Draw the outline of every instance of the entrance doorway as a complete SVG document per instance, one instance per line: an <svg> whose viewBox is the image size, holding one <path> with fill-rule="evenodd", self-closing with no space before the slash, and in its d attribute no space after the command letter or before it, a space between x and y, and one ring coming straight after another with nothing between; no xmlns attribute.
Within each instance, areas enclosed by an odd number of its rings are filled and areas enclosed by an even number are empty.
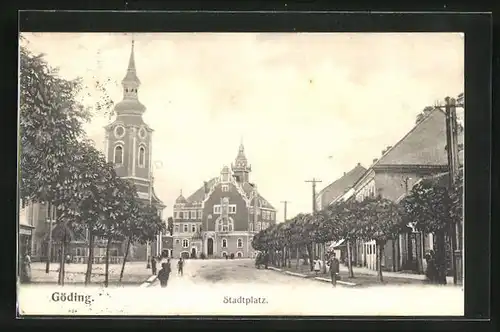
<svg viewBox="0 0 500 332"><path fill-rule="evenodd" d="M191 258L196 258L196 248L193 247L191 250Z"/></svg>
<svg viewBox="0 0 500 332"><path fill-rule="evenodd" d="M208 256L212 256L214 252L213 253L214 241L212 238L208 238L207 243L207 254Z"/></svg>

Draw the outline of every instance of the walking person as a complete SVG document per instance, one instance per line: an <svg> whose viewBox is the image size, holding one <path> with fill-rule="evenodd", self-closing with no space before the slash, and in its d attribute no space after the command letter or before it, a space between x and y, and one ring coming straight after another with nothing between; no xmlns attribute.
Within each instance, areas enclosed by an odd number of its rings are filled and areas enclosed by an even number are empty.
<svg viewBox="0 0 500 332"><path fill-rule="evenodd" d="M322 263L320 259L317 256L314 262L314 271L317 276L319 272L320 272Z"/></svg>
<svg viewBox="0 0 500 332"><path fill-rule="evenodd" d="M181 256L177 264L178 270L178 275L183 276L184 259Z"/></svg>
<svg viewBox="0 0 500 332"><path fill-rule="evenodd" d="M337 281L337 276L339 272L339 267L340 263L338 259L336 257L336 253L334 252L331 257L328 263L329 267L329 270L333 287L336 287Z"/></svg>
<svg viewBox="0 0 500 332"><path fill-rule="evenodd" d="M158 257L154 256L152 258L151 264L152 270L152 274L155 275L156 275L157 271L157 265Z"/></svg>
<svg viewBox="0 0 500 332"><path fill-rule="evenodd" d="M167 287L168 282L171 271L170 261L168 260L167 262L162 264L162 268L160 270L158 274L158 278L160 282L160 286L163 288Z"/></svg>

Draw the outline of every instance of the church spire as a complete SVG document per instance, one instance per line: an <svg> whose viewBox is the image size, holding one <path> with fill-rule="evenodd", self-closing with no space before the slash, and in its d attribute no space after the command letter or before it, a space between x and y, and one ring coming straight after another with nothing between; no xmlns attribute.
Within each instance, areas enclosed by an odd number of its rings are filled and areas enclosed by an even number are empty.
<svg viewBox="0 0 500 332"><path fill-rule="evenodd" d="M132 39L130 56L127 71L125 76L122 81L123 95L123 100L115 105L115 111L117 115L128 114L138 115L142 115L146 110L145 106L140 103L138 99L138 88L141 83L137 76L135 60L135 41Z"/></svg>
<svg viewBox="0 0 500 332"><path fill-rule="evenodd" d="M132 40L131 51L126 75L123 80L122 82L123 84L128 83L135 83L136 87L140 85L140 81L138 77L137 76L135 62L134 46L135 42L136 41Z"/></svg>

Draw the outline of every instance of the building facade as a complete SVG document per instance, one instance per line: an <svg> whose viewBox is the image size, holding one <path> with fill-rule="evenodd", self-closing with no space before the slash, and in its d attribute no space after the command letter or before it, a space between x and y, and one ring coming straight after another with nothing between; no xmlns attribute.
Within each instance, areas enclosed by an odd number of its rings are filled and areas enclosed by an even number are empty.
<svg viewBox="0 0 500 332"><path fill-rule="evenodd" d="M115 120L104 128L105 132L104 153L107 161L113 163L118 176L133 182L137 188L139 199L156 207L160 216L165 206L155 193L153 183L152 138L153 130L144 121L142 116L147 108L139 101L138 92L141 83L137 75L135 63L134 48L133 41L126 75L122 81L123 99L115 105L114 109L116 116ZM49 214L48 204L43 203L30 203L26 209L28 218L32 220L35 231L32 242L31 251L34 260L45 260L48 252L47 248L49 241L49 228L52 223L53 231L56 226L54 222L50 223L54 218L53 212ZM128 260L144 260L148 257L161 254L163 244L170 242L165 238L172 237L168 234L162 234L150 245L133 244L130 248ZM69 254L74 262L85 263L89 255L88 244L88 232L82 231L78 233L72 233L72 239L69 245ZM110 263L117 263L121 262L125 254L126 243L118 242L113 242L110 252ZM104 262L106 241L103 237L95 237L94 261L99 263ZM51 256L52 261L58 261L60 249L55 239L52 243Z"/></svg>
<svg viewBox="0 0 500 332"><path fill-rule="evenodd" d="M153 129L144 122L143 115L147 108L139 101L138 94L141 83L137 75L134 51L134 43L133 41L126 75L122 81L123 99L115 105L114 110L116 117L114 121L105 127L105 138L104 151L107 161L113 163L117 175L134 183L138 192L138 197L146 203L154 205L161 217L165 206L155 193L153 171L155 166L152 157L152 143ZM162 250L163 237L169 235L162 234L150 245L133 244L131 251L135 259L146 259L160 254Z"/></svg>
<svg viewBox="0 0 500 332"><path fill-rule="evenodd" d="M344 200L353 197L358 200L362 200L368 196L374 197L378 195L396 202L402 200L411 190L414 185L423 179L447 172L446 134L445 117L444 112L437 108L429 111L395 146L390 146L383 150L380 159L374 159L372 165L365 173L343 197ZM404 270L423 273L426 267L425 253L433 248L434 244L433 234L424 234L414 230L410 233L400 235L396 241L387 241L382 258L382 268L391 271L399 271ZM357 242L353 251L353 255L357 265L377 270L375 241ZM463 144L463 132L459 136L459 142ZM463 153L459 161L463 164Z"/></svg>
<svg viewBox="0 0 500 332"><path fill-rule="evenodd" d="M234 165L222 167L220 175L205 182L202 187L186 198L181 194L176 200L174 208L173 252L174 256L197 258L203 253L207 258L222 258L232 255L236 258L253 257L255 253L251 245L254 234L276 223L276 210L257 190L256 185L250 182L251 167L248 163L244 151L244 147L241 143Z"/></svg>

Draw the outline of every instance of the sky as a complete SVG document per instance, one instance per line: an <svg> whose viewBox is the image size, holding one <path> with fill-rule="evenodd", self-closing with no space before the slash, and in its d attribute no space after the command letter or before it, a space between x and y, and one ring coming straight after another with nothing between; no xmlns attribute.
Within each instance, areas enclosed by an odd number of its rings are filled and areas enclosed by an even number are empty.
<svg viewBox="0 0 500 332"><path fill-rule="evenodd" d="M51 66L58 67L60 76L69 79L81 77L85 87L80 97L85 105L94 107L102 94L94 88L97 81L104 82L107 92L116 104L122 99L121 81L126 73L131 47L131 40L135 39L135 58L138 77L141 81L138 98L147 108L143 119L153 130L153 161L161 161L162 167L154 171L155 192L167 206L163 216L171 216L173 204L181 190L186 197L213 177L218 176L222 168L235 160L241 140L252 169L249 180L255 183L260 193L278 210L277 217L280 222L284 218L282 201L288 201L287 218L312 210L312 187L306 180L318 178L317 192L360 163L367 168L388 145L393 145L414 126L417 113L447 96L455 96L464 91L464 37L458 33L140 33L23 33L26 47L35 53L43 53ZM88 137L94 140L98 148L104 149L104 126L112 121L106 114L98 113L86 127Z"/></svg>

